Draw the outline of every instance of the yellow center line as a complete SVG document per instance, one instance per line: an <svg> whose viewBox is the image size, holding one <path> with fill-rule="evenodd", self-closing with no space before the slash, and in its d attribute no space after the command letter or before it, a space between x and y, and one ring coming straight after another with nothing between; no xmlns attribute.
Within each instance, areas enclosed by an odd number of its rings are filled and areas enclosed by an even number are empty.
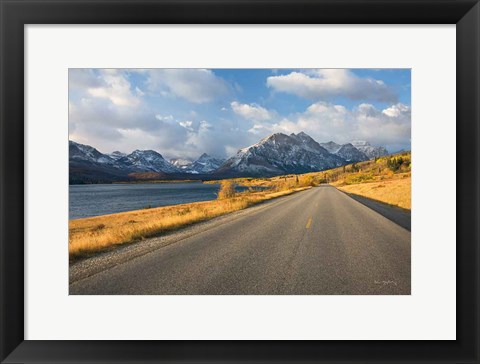
<svg viewBox="0 0 480 364"><path fill-rule="evenodd" d="M306 228L307 229L309 229L311 225L312 222L312 218L310 217L307 223Z"/></svg>

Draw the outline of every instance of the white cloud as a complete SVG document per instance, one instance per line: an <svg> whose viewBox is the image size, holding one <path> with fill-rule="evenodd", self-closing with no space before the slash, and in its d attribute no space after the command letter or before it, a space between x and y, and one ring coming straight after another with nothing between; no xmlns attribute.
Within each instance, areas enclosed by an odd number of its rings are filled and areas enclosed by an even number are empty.
<svg viewBox="0 0 480 364"><path fill-rule="evenodd" d="M210 123L204 120L202 120L199 125L199 129L205 130L209 130L213 128L213 125Z"/></svg>
<svg viewBox="0 0 480 364"><path fill-rule="evenodd" d="M407 106L400 103L398 103L398 104L390 106L390 107L382 111L384 114L390 117L398 117L405 113L410 112L410 108Z"/></svg>
<svg viewBox="0 0 480 364"><path fill-rule="evenodd" d="M246 119L251 120L265 121L273 118L273 112L269 111L261 106L254 104L241 104L235 101L231 103L232 110L237 114L240 115Z"/></svg>
<svg viewBox="0 0 480 364"><path fill-rule="evenodd" d="M167 158L181 158L196 159L203 153L218 157L229 157L232 148L237 150L254 142L250 137L241 121L233 120L203 120L196 117L179 120L172 115L155 113L143 102L137 107L128 108L115 106L107 98L87 97L78 100L69 100L69 136L71 140L90 145L105 153L117 150L128 153L136 149L152 149L157 151Z"/></svg>
<svg viewBox="0 0 480 364"><path fill-rule="evenodd" d="M276 112L255 104L243 104L235 100L228 106L227 102L232 100L231 88L211 71L197 70L91 70L74 69L69 72L69 127L71 139L96 147L103 152L119 151L130 152L135 149L153 149L168 157L195 159L204 152L219 157L229 157L239 149L255 143L272 132L297 133L304 130L319 142L333 140L342 143L356 139L365 139L377 145L409 145L410 133L410 108L403 104L391 103L385 109L379 109L367 103L363 103L352 109L329 102L314 102L304 111L282 117ZM210 107L203 105L185 105L184 99L198 103L213 101L216 97L223 99ZM317 71L311 71L304 76L315 79L320 78ZM167 95L167 100L151 98L160 95ZM334 89L333 77L329 76L330 88ZM339 85L345 85L346 81L337 79ZM227 112L218 111L225 105ZM233 113L242 117L230 117Z"/></svg>
<svg viewBox="0 0 480 364"><path fill-rule="evenodd" d="M180 97L194 103L204 103L213 101L215 98L223 96L227 94L229 90L226 82L221 78L217 76L210 70L198 69L157 69L144 71L149 75L147 81L150 91L164 93Z"/></svg>
<svg viewBox="0 0 480 364"><path fill-rule="evenodd" d="M281 132L287 134L304 131L319 142L326 142L332 140L338 143L346 143L355 140L366 140L374 144L393 148L398 146L409 147L411 131L411 112L410 107L402 104L393 105L383 110L378 109L370 104L362 104L350 110L341 105L324 102L318 102L311 105L302 113L293 114L274 123L262 123L258 122L248 131L253 134L262 137L275 132Z"/></svg>
<svg viewBox="0 0 480 364"><path fill-rule="evenodd" d="M144 94L137 88L134 95L131 90L131 86L124 74L115 70L100 70L98 78L100 83L93 87L88 87L87 92L94 97L109 99L112 103L118 106L129 106L127 107L137 106L140 102L140 97Z"/></svg>
<svg viewBox="0 0 480 364"><path fill-rule="evenodd" d="M364 78L356 76L352 71L344 69L320 69L307 72L292 72L286 75L271 76L267 78L267 86L278 92L283 92L293 94L309 99L316 100L327 99L338 96L342 96L355 100L371 100L385 102L392 102L396 101L397 97L393 91L382 81L367 77Z"/></svg>
<svg viewBox="0 0 480 364"><path fill-rule="evenodd" d="M194 129L192 128L193 122L191 121L179 121L181 122L177 123L186 129L191 131Z"/></svg>
<svg viewBox="0 0 480 364"><path fill-rule="evenodd" d="M167 115L165 116L158 114L154 116L156 117L155 118L159 120L168 121L169 121L169 122L174 120L174 119L173 115Z"/></svg>
<svg viewBox="0 0 480 364"><path fill-rule="evenodd" d="M248 130L248 132L256 135L261 134L261 133L269 130L269 128L263 125L259 124L254 124L253 127Z"/></svg>

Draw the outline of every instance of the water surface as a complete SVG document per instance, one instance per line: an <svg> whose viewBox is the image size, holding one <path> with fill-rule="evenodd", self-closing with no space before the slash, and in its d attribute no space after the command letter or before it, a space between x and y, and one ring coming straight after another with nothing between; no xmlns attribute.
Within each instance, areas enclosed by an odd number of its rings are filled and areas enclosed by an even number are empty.
<svg viewBox="0 0 480 364"><path fill-rule="evenodd" d="M215 200L219 189L219 184L185 183L151 183L147 184L105 184L69 185L69 218L74 219L128 211L142 209L149 207L155 207L202 201ZM245 187L238 186L236 191L244 191Z"/></svg>

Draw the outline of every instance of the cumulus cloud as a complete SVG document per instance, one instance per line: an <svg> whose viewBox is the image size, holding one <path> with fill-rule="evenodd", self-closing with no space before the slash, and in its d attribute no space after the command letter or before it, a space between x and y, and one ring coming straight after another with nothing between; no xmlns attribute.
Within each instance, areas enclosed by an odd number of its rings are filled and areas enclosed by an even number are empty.
<svg viewBox="0 0 480 364"><path fill-rule="evenodd" d="M332 140L339 143L346 143L355 140L368 140L374 145L380 145L392 149L403 147L408 148L410 143L411 127L411 107L399 103L382 110L370 104L361 104L352 109L348 109L343 106L325 102L318 102L311 105L302 113L297 113L281 119L274 123L257 123L248 131L254 135L264 136L276 132L282 132L288 134L304 131L319 142L326 142Z"/></svg>
<svg viewBox="0 0 480 364"><path fill-rule="evenodd" d="M398 103L398 104L390 106L390 107L383 110L382 112L386 115L390 117L398 117L406 114L410 115L410 108L409 106Z"/></svg>
<svg viewBox="0 0 480 364"><path fill-rule="evenodd" d="M156 118L159 120L169 121L173 121L174 119L173 115L165 115L165 116L160 114L156 114L158 115L155 115L155 119Z"/></svg>
<svg viewBox="0 0 480 364"><path fill-rule="evenodd" d="M197 159L204 152L217 157L230 157L239 149L253 144L272 132L297 133L303 130L320 142L332 140L343 143L356 139L365 139L376 145L410 147L410 107L394 101L382 108L365 101L352 108L336 104L337 100L320 101L315 100L305 109L303 99L301 109L293 107L288 109L299 111L283 115L254 103L229 102L236 99L235 90L211 71L203 70L101 70L76 69L69 72L69 130L71 139L97 148L104 153L118 150L129 153L135 149L154 149L167 158ZM359 78L348 73L335 77L319 71L305 71L302 75L310 79L327 81L329 90L348 89L352 98L358 85L351 86L347 80ZM272 77L285 77L275 73ZM217 102L211 105L204 103Z"/></svg>
<svg viewBox="0 0 480 364"><path fill-rule="evenodd" d="M187 129L191 129L193 124L193 122L191 121L180 121L179 124L180 125L185 128Z"/></svg>
<svg viewBox="0 0 480 364"><path fill-rule="evenodd" d="M227 86L222 79L216 77L211 71L197 70L109 70L71 69L69 73L69 136L73 140L96 147L103 152L118 150L129 153L135 149L154 149L167 156L194 158L205 152L218 156L226 156L221 134L216 132L213 124L204 120L194 120L200 116L192 109L186 119L178 119L170 113L159 113L155 104L144 101L144 96L152 94L152 88L159 92L163 91L189 99L193 102L204 102L227 90ZM130 78L136 74L137 84L130 83ZM199 143L194 146L194 139ZM230 139L229 143L236 142Z"/></svg>
<svg viewBox="0 0 480 364"><path fill-rule="evenodd" d="M267 132L271 129L269 128L271 127L263 125L259 124L255 124L247 131L250 133L257 135Z"/></svg>
<svg viewBox="0 0 480 364"><path fill-rule="evenodd" d="M396 102L397 96L383 81L368 77L363 78L355 75L352 71L344 69L320 69L307 72L292 72L286 75L271 76L267 78L267 86L278 92L283 92L314 100L328 99L334 97L341 96L349 98L353 100L368 100L384 102Z"/></svg>
<svg viewBox="0 0 480 364"><path fill-rule="evenodd" d="M210 155L223 158L227 158L232 156L241 148L247 145L250 145L256 142L249 134L244 131L240 132L237 130L231 129L226 132L225 130L200 128L198 132L190 134L187 140L188 153L194 158L198 158L201 154L205 152Z"/></svg>
<svg viewBox="0 0 480 364"><path fill-rule="evenodd" d="M148 85L151 91L156 92L161 92L182 98L194 103L204 103L213 101L216 98L228 94L228 85L222 78L215 75L212 71L203 69L153 69L144 71L148 74Z"/></svg>
<svg viewBox="0 0 480 364"><path fill-rule="evenodd" d="M152 149L157 151L167 158L178 158L195 159L204 153L217 157L225 158L231 156L231 150L235 151L248 144L256 142L246 130L240 128L242 122L233 120L212 121L203 119L178 119L171 115L159 114L154 112L142 104L135 108L115 107L108 99L91 97L69 102L69 136L71 140L96 147L102 152L107 153L117 150L128 153L136 149Z"/></svg>
<svg viewBox="0 0 480 364"><path fill-rule="evenodd" d="M231 103L231 107L234 112L239 115L245 118L245 119L263 121L270 120L273 116L273 112L269 111L261 106L254 104L241 104L235 101Z"/></svg>
<svg viewBox="0 0 480 364"><path fill-rule="evenodd" d="M135 149L159 149L162 140L171 143L181 143L184 139L185 129L167 118L158 118L145 104L137 107L120 107L113 105L108 99L92 97L90 98L83 98L77 101L69 101L69 117L70 139L96 147L103 152L110 152L114 150L120 150L126 152L130 152ZM152 136L157 142L156 146L150 143ZM137 138L143 132L145 136Z"/></svg>
<svg viewBox="0 0 480 364"><path fill-rule="evenodd" d="M124 73L120 71L111 69L104 69L100 70L96 73L91 70L81 69L71 69L69 75L69 86L70 90L77 91L79 90L87 94L91 97L108 99L113 105L131 107L136 106L141 102L140 99L144 94L138 87L133 91L129 81Z"/></svg>

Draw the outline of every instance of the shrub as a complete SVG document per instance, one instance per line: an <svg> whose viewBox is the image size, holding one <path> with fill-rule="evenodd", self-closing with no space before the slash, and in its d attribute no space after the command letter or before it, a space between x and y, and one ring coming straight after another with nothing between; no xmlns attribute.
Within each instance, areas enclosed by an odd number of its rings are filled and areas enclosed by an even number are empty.
<svg viewBox="0 0 480 364"><path fill-rule="evenodd" d="M360 170L360 168L358 167L356 163L353 163L351 167L351 171L352 173L359 172Z"/></svg>
<svg viewBox="0 0 480 364"><path fill-rule="evenodd" d="M97 225L91 230L95 231L99 231L105 228L107 226L104 224L99 224Z"/></svg>
<svg viewBox="0 0 480 364"><path fill-rule="evenodd" d="M404 159L401 157L392 157L394 158L389 158L387 161L387 166L391 171L395 172L399 170L404 162Z"/></svg>
<svg viewBox="0 0 480 364"><path fill-rule="evenodd" d="M235 197L235 190L233 182L226 180L228 181L222 181L221 184L220 189L218 193L218 199L224 199L231 198Z"/></svg>
<svg viewBox="0 0 480 364"><path fill-rule="evenodd" d="M299 185L299 186L303 187L312 186L316 186L317 184L315 183L314 176L310 174L306 175L304 175L300 176Z"/></svg>
<svg viewBox="0 0 480 364"><path fill-rule="evenodd" d="M346 185L362 183L367 182L374 180L373 175L371 174L354 174L352 175L348 175L345 180Z"/></svg>

